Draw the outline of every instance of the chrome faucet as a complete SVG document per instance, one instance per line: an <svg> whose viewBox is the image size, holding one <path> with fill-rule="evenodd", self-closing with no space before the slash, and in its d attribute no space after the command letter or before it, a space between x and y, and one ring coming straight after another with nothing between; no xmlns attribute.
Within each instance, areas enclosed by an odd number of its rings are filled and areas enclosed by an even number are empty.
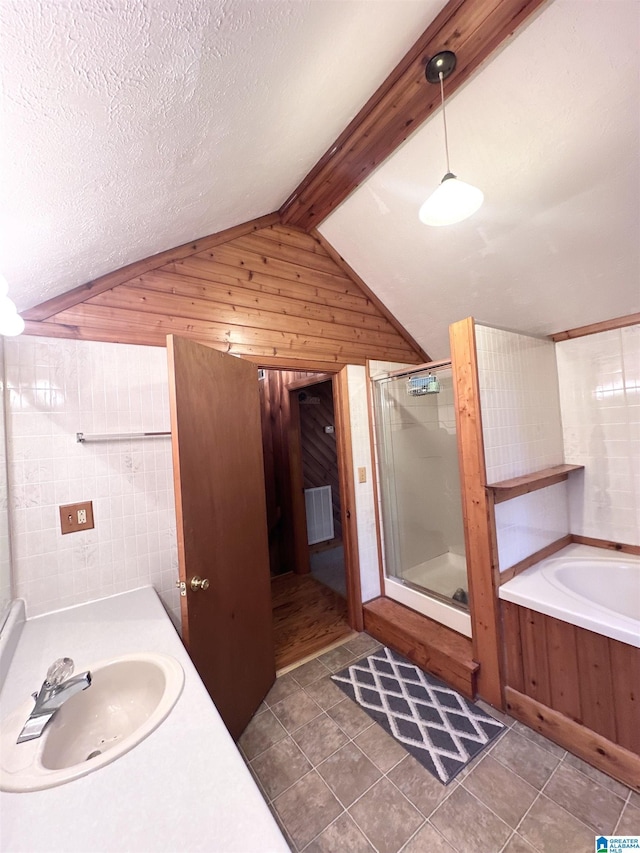
<svg viewBox="0 0 640 853"><path fill-rule="evenodd" d="M87 671L73 677L74 663L70 658L62 658L55 661L49 668L44 681L39 692L31 694L36 703L17 740L17 744L40 737L48 723L67 700L91 685L91 673Z"/></svg>

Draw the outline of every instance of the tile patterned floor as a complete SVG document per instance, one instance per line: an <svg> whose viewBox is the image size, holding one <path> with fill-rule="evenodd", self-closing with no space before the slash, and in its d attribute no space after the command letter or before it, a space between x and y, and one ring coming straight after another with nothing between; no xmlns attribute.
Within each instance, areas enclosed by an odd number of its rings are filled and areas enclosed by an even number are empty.
<svg viewBox="0 0 640 853"><path fill-rule="evenodd" d="M328 652L280 677L240 740L241 751L294 853L464 853L593 853L595 835L640 834L640 796L518 722L480 702L485 709L506 723L507 729L445 788L391 737L331 682L330 675L380 646L365 633Z"/></svg>

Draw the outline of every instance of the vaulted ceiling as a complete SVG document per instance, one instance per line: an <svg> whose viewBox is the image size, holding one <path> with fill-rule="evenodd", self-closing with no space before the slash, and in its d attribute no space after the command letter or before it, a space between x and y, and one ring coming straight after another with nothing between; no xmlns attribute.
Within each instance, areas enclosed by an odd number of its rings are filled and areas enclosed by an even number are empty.
<svg viewBox="0 0 640 853"><path fill-rule="evenodd" d="M640 99L638 45L640 7L636 0L557 0L546 2L501 50L475 70L447 101L453 171L485 190L486 204L472 219L447 228L430 229L417 223L417 209L445 172L439 112L410 135L438 99L423 80L413 82L411 121L387 133L394 145L410 137L383 165L378 150L354 183L365 180L347 199L326 189L339 171L324 173L321 205L303 204L310 191L303 179L321 158L345 160L340 145L331 145L431 23L465 6L462 0L350 0L188 0L184 3L93 0L89 3L6 0L0 7L3 42L1 56L4 95L3 252L0 265L20 310L31 307L126 264L277 210L294 195L283 211L293 224L311 228L332 209L318 230L433 358L447 353L447 324L470 314L483 321L541 334L638 311L640 206L638 162ZM377 107L379 114L399 115L395 101Z"/></svg>

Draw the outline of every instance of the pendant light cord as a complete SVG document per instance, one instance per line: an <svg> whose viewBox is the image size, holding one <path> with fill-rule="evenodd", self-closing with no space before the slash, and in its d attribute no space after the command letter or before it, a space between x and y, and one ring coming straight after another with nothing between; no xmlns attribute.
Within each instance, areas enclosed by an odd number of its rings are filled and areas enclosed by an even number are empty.
<svg viewBox="0 0 640 853"><path fill-rule="evenodd" d="M450 174L449 156L448 139L446 117L445 107L444 88L443 84L444 76L441 70L439 74L443 120L444 128L444 134L446 158L447 174Z"/></svg>

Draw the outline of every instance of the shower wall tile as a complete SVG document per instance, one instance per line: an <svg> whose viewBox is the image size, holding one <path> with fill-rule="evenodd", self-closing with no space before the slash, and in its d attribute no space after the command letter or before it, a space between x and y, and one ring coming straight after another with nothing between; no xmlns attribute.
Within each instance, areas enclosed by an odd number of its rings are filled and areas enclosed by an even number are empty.
<svg viewBox="0 0 640 853"><path fill-rule="evenodd" d="M76 433L109 433L169 430L169 419L166 356L164 349L103 343L24 337L6 340L7 434L12 549L15 595L25 599L30 616L152 583L178 625L180 600L174 585L177 569L171 447L167 438L77 444ZM62 536L59 525L59 504L93 500L95 529Z"/></svg>
<svg viewBox="0 0 640 853"><path fill-rule="evenodd" d="M356 483L355 488L359 556L360 564L362 600L367 601L380 595L380 584L375 506L373 485L369 414L367 396L367 380L366 371L363 366L349 365L347 369L347 381L351 424L352 454L354 472L361 466L367 469L367 483Z"/></svg>
<svg viewBox="0 0 640 853"><path fill-rule="evenodd" d="M569 533L569 511L566 481L553 486L523 495L496 505L495 514L498 545L498 555L500 571L504 571L534 553Z"/></svg>
<svg viewBox="0 0 640 853"><path fill-rule="evenodd" d="M566 463L585 465L585 471L569 478L570 521L572 533L636 545L640 544L640 324L556 343Z"/></svg>
<svg viewBox="0 0 640 853"><path fill-rule="evenodd" d="M475 328L487 482L494 482L519 476L563 462L563 444L558 383L554 346L550 341L477 324Z"/></svg>

